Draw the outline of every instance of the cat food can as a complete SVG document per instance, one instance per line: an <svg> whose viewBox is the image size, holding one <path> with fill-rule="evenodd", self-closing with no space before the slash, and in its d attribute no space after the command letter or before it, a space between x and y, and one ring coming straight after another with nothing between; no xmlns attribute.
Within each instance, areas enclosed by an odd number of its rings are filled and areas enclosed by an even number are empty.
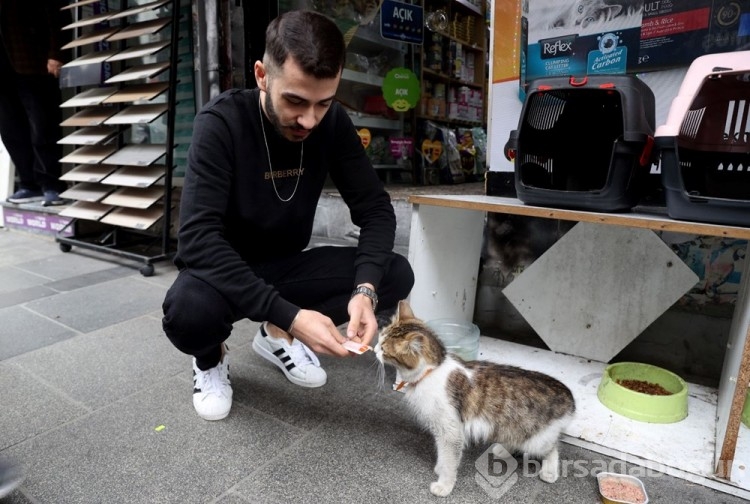
<svg viewBox="0 0 750 504"><path fill-rule="evenodd" d="M597 475L598 486L602 503L607 504L648 504L648 497L645 488L641 480L635 477L629 475L607 472L602 472Z"/></svg>

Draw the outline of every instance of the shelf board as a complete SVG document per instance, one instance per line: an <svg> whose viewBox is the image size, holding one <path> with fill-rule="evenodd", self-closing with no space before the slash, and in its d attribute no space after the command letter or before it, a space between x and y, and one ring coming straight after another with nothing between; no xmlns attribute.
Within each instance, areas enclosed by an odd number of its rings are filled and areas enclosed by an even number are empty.
<svg viewBox="0 0 750 504"><path fill-rule="evenodd" d="M86 126L97 126L102 124L107 119L119 111L115 107L111 107L97 106L99 107L86 108L74 114L59 124L64 127L71 126L77 127Z"/></svg>
<svg viewBox="0 0 750 504"><path fill-rule="evenodd" d="M106 12L99 14L93 15L79 20L62 27L62 30L72 29L95 24L100 23L106 20L111 16L111 12Z"/></svg>
<svg viewBox="0 0 750 504"><path fill-rule="evenodd" d="M60 105L61 108L83 107L88 106L98 105L104 101L104 100L118 91L117 86L112 86L108 87L97 87L91 88L80 93L71 98Z"/></svg>
<svg viewBox="0 0 750 504"><path fill-rule="evenodd" d="M121 208L116 208L101 219L101 222L108 224L143 230L147 229L160 219L163 215L164 210L162 205L154 205L146 209Z"/></svg>
<svg viewBox="0 0 750 504"><path fill-rule="evenodd" d="M87 5L98 2L100 0L79 0L81 1L71 3L60 8L61 11L75 8Z"/></svg>
<svg viewBox="0 0 750 504"><path fill-rule="evenodd" d="M441 117L429 116L420 114L416 116L419 119L432 121L441 123L445 123L461 125L472 127L481 127L484 123L480 121L473 121L462 119L454 119L445 117Z"/></svg>
<svg viewBox="0 0 750 504"><path fill-rule="evenodd" d="M168 68L169 68L170 62L159 62L132 67L110 78L105 81L107 84L147 78L152 78Z"/></svg>
<svg viewBox="0 0 750 504"><path fill-rule="evenodd" d="M446 74L432 70L427 68L423 68L422 71L423 75L433 79L438 79L445 82L452 84L466 86L475 88L479 89L483 89L484 84L480 84L455 78Z"/></svg>
<svg viewBox="0 0 750 504"><path fill-rule="evenodd" d="M110 125L123 124L149 124L168 111L168 104L164 103L158 103L152 104L132 105L119 112L106 120L104 124Z"/></svg>
<svg viewBox="0 0 750 504"><path fill-rule="evenodd" d="M360 83L374 86L378 87L382 87L383 81L383 77L382 77L348 69L344 69L342 73L342 80Z"/></svg>
<svg viewBox="0 0 750 504"><path fill-rule="evenodd" d="M101 201L102 203L116 206L141 209L148 208L164 196L164 188L159 186L152 186L147 188L140 188L126 187L120 188L110 194Z"/></svg>
<svg viewBox="0 0 750 504"><path fill-rule="evenodd" d="M81 147L80 147L59 160L60 163L72 163L95 164L101 162L110 155L117 151L117 147L114 145L86 145Z"/></svg>
<svg viewBox="0 0 750 504"><path fill-rule="evenodd" d="M400 52L402 43L394 40L383 38L380 33L371 29L360 27L355 33L349 45L349 48L355 51L361 47L369 45L374 48L382 50L383 49L388 49Z"/></svg>
<svg viewBox="0 0 750 504"><path fill-rule="evenodd" d="M77 201L60 212L61 216L97 221L100 219L114 208L111 206L95 202Z"/></svg>
<svg viewBox="0 0 750 504"><path fill-rule="evenodd" d="M64 45L61 49L65 50L93 43L102 41L113 35L119 31L120 27L115 27L111 28L105 28L93 31L79 37Z"/></svg>
<svg viewBox="0 0 750 504"><path fill-rule="evenodd" d="M168 4L171 0L156 0L151 2L139 5L137 5L114 14L112 14L106 19L110 20L117 19L149 11Z"/></svg>
<svg viewBox="0 0 750 504"><path fill-rule="evenodd" d="M147 166L152 164L166 154L166 145L162 144L127 144L118 151L102 161L105 164L116 165L139 166Z"/></svg>
<svg viewBox="0 0 750 504"><path fill-rule="evenodd" d="M111 138L117 134L118 130L116 127L104 126L92 126L79 129L59 140L57 143L63 145L93 145L101 143Z"/></svg>
<svg viewBox="0 0 750 504"><path fill-rule="evenodd" d="M473 12L477 15L480 16L484 16L484 14L481 9L481 8L473 4L466 0L454 0L455 3L462 6L467 9Z"/></svg>
<svg viewBox="0 0 750 504"><path fill-rule="evenodd" d="M168 90L169 86L168 82L155 82L151 83L127 86L118 90L106 98L102 103L117 103L132 102L144 100L150 100Z"/></svg>
<svg viewBox="0 0 750 504"><path fill-rule="evenodd" d="M387 119L378 117L366 116L362 116L350 113L349 116L356 127L397 130L403 129L400 121Z"/></svg>
<svg viewBox="0 0 750 504"><path fill-rule="evenodd" d="M124 166L100 181L104 184L131 187L137 187L144 188L152 185L165 176L166 171L166 167L162 165L153 165L145 167Z"/></svg>
<svg viewBox="0 0 750 504"><path fill-rule="evenodd" d="M62 68L67 68L92 64L100 63L117 54L119 50L115 49L90 52L63 65Z"/></svg>
<svg viewBox="0 0 750 504"><path fill-rule="evenodd" d="M171 19L167 18L158 18L130 25L107 37L107 42L111 42L148 35L153 35L161 30L171 23Z"/></svg>
<svg viewBox="0 0 750 504"><path fill-rule="evenodd" d="M109 62L119 61L132 58L139 58L152 55L162 50L170 45L170 41L166 40L158 41L131 47L116 53L106 59Z"/></svg>
<svg viewBox="0 0 750 504"><path fill-rule="evenodd" d="M397 169L402 170L407 170L408 168L395 164L375 164L374 163L373 168L377 170L393 170Z"/></svg>
<svg viewBox="0 0 750 504"><path fill-rule="evenodd" d="M72 199L93 202L97 202L115 189L112 187L102 186L95 183L83 182L85 183L79 183L60 194L62 198Z"/></svg>
<svg viewBox="0 0 750 504"><path fill-rule="evenodd" d="M110 165L90 164L82 164L75 167L60 177L61 180L77 182L83 182L98 183L117 168Z"/></svg>

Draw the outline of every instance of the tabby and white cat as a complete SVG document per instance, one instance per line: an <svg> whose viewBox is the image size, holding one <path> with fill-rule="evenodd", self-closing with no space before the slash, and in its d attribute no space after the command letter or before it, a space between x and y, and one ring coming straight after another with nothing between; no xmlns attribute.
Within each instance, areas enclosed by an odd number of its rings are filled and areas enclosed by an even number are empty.
<svg viewBox="0 0 750 504"><path fill-rule="evenodd" d="M375 352L380 363L394 366L405 383L405 399L418 420L436 438L437 462L434 469L439 479L430 485L431 493L446 497L453 489L464 446L474 443L501 443L492 449L495 456L501 456L504 449L542 458L541 480L551 483L559 478L558 443L561 432L571 420L575 411L575 402L571 391L562 383L548 375L515 367L484 361L467 362L448 352L432 330L422 321L415 317L407 301L401 301L391 323L381 331Z"/></svg>

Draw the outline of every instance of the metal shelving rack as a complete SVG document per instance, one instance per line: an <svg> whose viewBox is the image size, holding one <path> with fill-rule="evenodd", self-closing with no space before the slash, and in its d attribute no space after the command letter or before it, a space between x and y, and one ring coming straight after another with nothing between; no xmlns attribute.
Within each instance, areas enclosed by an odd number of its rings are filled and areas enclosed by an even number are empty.
<svg viewBox="0 0 750 504"><path fill-rule="evenodd" d="M174 168L174 140L177 75L180 12L180 0L170 0L166 2L133 3L130 8L145 7L152 4L156 7L169 6L171 10L170 35L167 95L165 153L148 165L152 165L164 157L163 195L162 199L163 211L160 217L149 226L141 228L101 223L100 219L117 208L117 204L97 217L91 218L74 217L55 237L62 252L69 252L74 246L122 257L142 263L140 273L145 276L151 276L154 272L154 263L170 259L176 250L176 241L170 237L172 222L172 203L173 187L172 172ZM116 141L118 149L123 147L122 133L127 129L120 124ZM88 0L80 0L67 7L79 9L92 2ZM121 31L128 26L127 17L119 18ZM122 0L120 13L129 8L127 0ZM79 26L76 35L81 36ZM124 40L119 43L124 48Z"/></svg>

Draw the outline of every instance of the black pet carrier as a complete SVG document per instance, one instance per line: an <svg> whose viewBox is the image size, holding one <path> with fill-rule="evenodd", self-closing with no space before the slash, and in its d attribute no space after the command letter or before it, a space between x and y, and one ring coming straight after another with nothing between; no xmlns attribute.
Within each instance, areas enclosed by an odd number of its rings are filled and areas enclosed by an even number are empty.
<svg viewBox="0 0 750 504"><path fill-rule="evenodd" d="M666 124L659 127L655 135L661 158L662 181L665 188L668 215L672 218L744 226L750 226L750 50L730 53L708 55L697 58L690 66L677 95L671 105Z"/></svg>
<svg viewBox="0 0 750 504"><path fill-rule="evenodd" d="M506 158L514 161L516 193L523 203L601 211L626 211L636 205L643 194L650 169L655 117L653 91L636 77L627 75L595 75L581 78L567 77L540 78L530 82L517 130L512 131L505 147Z"/></svg>

